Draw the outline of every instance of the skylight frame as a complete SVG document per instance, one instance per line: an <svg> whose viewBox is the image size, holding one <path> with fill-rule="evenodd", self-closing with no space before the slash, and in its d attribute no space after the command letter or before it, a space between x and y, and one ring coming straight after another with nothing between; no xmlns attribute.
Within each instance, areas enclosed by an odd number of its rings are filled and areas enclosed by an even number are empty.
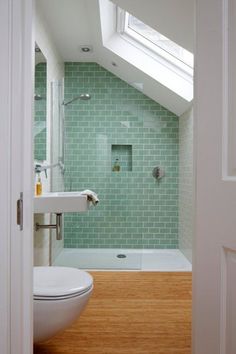
<svg viewBox="0 0 236 354"><path fill-rule="evenodd" d="M122 37L130 42L137 47L137 46L148 55L161 62L180 75L186 77L186 74L191 80L193 77L193 67L189 65L177 57L170 53L166 50L162 48L131 28L129 26L129 18L130 14L121 8L117 7L117 31Z"/></svg>

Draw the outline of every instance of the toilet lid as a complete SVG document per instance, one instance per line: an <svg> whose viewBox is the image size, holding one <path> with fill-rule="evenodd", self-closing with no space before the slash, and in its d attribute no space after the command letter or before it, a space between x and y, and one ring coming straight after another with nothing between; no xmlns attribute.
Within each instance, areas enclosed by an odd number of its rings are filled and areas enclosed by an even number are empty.
<svg viewBox="0 0 236 354"><path fill-rule="evenodd" d="M93 279L91 275L84 271L75 268L65 267L56 267L34 267L34 297L64 297L74 295L78 295L85 292L91 288L93 284Z"/></svg>

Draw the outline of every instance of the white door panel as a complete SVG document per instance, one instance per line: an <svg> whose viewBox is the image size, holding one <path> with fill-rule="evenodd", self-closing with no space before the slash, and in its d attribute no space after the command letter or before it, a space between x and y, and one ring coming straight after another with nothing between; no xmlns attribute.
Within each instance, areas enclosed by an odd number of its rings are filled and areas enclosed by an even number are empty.
<svg viewBox="0 0 236 354"><path fill-rule="evenodd" d="M223 0L223 30L222 34L223 38L223 110L223 175L225 179L231 180L235 180L236 172L236 119L235 121L236 107L235 93L236 87L236 74L235 70L236 52L236 25L235 21L236 15L236 5L234 0Z"/></svg>
<svg viewBox="0 0 236 354"><path fill-rule="evenodd" d="M0 2L0 44L1 49L0 60L0 165L0 188L1 192L0 203L0 297L0 354L29 354L33 352L32 343L32 260L33 248L32 225L32 197L33 193L32 184L33 167L32 158L32 104L33 100L32 63L33 50L32 31L32 0L9 0ZM24 210L22 231L17 224L17 201L23 192Z"/></svg>
<svg viewBox="0 0 236 354"><path fill-rule="evenodd" d="M223 138L223 169L224 167L223 174L225 178L235 180L236 176L236 101L235 97L236 87L236 72L235 68L236 56L236 2L233 0L224 0L223 3L223 75L223 93L224 97L223 104L223 127L224 131Z"/></svg>
<svg viewBox="0 0 236 354"><path fill-rule="evenodd" d="M235 337L236 329L236 303L235 299L236 289L236 254L235 250L225 248L222 253L222 257L221 270L222 278L221 282L222 286L221 293L221 334L220 332L221 340L221 353L236 353L236 335Z"/></svg>
<svg viewBox="0 0 236 354"><path fill-rule="evenodd" d="M196 115L195 126L196 209L196 223L193 274L194 281L193 290L193 354L236 354L236 348L236 101L235 97L236 91L236 0L196 0L196 15L197 27L196 46L195 109Z"/></svg>

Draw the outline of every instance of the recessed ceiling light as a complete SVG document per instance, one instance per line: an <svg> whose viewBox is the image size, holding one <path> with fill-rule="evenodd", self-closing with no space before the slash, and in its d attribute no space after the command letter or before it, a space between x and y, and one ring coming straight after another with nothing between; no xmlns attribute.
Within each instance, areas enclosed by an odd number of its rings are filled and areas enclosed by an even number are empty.
<svg viewBox="0 0 236 354"><path fill-rule="evenodd" d="M89 53L92 52L93 49L91 45L84 45L80 46L80 48L81 52L85 53Z"/></svg>

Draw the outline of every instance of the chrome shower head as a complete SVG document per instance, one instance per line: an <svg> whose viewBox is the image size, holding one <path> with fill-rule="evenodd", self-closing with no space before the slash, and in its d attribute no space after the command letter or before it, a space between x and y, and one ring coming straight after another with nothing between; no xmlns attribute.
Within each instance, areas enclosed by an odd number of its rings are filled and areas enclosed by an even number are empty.
<svg viewBox="0 0 236 354"><path fill-rule="evenodd" d="M87 93L83 94L82 94L78 97L82 100L89 100L91 97L91 95Z"/></svg>
<svg viewBox="0 0 236 354"><path fill-rule="evenodd" d="M34 94L34 99L37 100L41 100L44 98L39 94Z"/></svg>
<svg viewBox="0 0 236 354"><path fill-rule="evenodd" d="M82 94L78 96L77 96L71 100L67 102L63 102L64 107L65 106L79 99L82 100L87 100L91 99L91 95L87 93L83 94Z"/></svg>

